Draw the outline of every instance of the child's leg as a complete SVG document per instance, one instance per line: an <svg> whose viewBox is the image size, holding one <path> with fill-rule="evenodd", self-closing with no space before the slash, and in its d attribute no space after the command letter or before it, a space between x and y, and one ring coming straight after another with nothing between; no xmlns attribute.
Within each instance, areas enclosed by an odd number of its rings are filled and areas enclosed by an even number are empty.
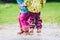
<svg viewBox="0 0 60 40"><path fill-rule="evenodd" d="M36 24L37 32L41 32L42 26L42 21L40 17L40 13L36 13Z"/></svg>
<svg viewBox="0 0 60 40"><path fill-rule="evenodd" d="M29 14L27 13L24 14L22 13L20 14L18 19L19 19L20 28L21 32L23 29L23 31L27 31L28 29L29 23L27 21L29 17Z"/></svg>
<svg viewBox="0 0 60 40"><path fill-rule="evenodd" d="M21 23L20 19L20 15L19 13L18 19L20 30L18 33L18 34L22 34L23 32Z"/></svg>
<svg viewBox="0 0 60 40"><path fill-rule="evenodd" d="M33 33L33 28L34 30L35 25L34 21L35 17L34 13L30 12L30 33Z"/></svg>

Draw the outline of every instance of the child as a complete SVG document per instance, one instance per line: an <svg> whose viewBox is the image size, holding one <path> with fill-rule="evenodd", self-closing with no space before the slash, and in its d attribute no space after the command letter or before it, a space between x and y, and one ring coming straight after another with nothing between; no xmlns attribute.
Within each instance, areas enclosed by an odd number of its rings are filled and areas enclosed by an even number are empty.
<svg viewBox="0 0 60 40"><path fill-rule="evenodd" d="M40 33L42 28L42 19L40 18L41 10L44 6L46 1L47 0L30 0L30 6L29 4L28 8L30 12L29 11L30 15L30 24L29 22L30 26L30 33L33 33L33 31L36 24L37 32L38 33Z"/></svg>
<svg viewBox="0 0 60 40"><path fill-rule="evenodd" d="M18 19L20 27L20 32L17 34L21 34L24 33L28 34L28 30L30 29L28 29L29 23L27 22L29 18L29 16L28 9L25 3L24 4L24 0L16 0L20 9L20 13L18 17Z"/></svg>

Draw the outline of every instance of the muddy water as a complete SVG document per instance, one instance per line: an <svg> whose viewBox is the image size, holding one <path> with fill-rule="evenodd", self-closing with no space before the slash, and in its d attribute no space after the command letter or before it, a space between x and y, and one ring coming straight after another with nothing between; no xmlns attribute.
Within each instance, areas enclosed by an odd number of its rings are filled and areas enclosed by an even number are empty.
<svg viewBox="0 0 60 40"><path fill-rule="evenodd" d="M8 24L0 25L0 40L60 40L60 24L57 23L53 24L44 23L43 25L42 32L38 34L37 32L36 34L36 28L34 31L33 35L27 35L21 34L23 35L18 35L17 33L19 30L18 24Z"/></svg>

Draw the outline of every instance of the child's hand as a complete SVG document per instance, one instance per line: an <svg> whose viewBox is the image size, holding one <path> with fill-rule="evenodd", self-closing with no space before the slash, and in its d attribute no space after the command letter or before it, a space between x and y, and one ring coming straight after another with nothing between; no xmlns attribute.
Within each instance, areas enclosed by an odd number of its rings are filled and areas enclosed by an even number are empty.
<svg viewBox="0 0 60 40"><path fill-rule="evenodd" d="M27 6L24 2L24 7L28 7Z"/></svg>
<svg viewBox="0 0 60 40"><path fill-rule="evenodd" d="M17 6L22 7L27 7L25 3L24 4L20 4Z"/></svg>
<svg viewBox="0 0 60 40"><path fill-rule="evenodd" d="M24 4L19 4L18 7L22 7L23 5Z"/></svg>

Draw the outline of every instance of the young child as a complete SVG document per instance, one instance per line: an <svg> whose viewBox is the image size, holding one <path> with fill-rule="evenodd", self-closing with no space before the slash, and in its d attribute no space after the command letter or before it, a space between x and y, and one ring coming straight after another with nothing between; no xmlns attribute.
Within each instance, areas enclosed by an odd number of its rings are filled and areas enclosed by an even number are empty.
<svg viewBox="0 0 60 40"><path fill-rule="evenodd" d="M18 18L19 23L20 27L20 32L17 34L21 34L24 33L28 34L29 28L28 30L29 26L29 23L27 22L29 18L29 15L27 6L25 2L25 0L16 0L18 4L20 11Z"/></svg>
<svg viewBox="0 0 60 40"><path fill-rule="evenodd" d="M30 5L29 4L28 8L30 12L29 11L30 15L30 24L29 22L30 26L30 33L34 33L33 32L35 25L37 29L37 33L40 33L42 28L42 20L40 16L41 12L41 10L44 6L46 2L46 0L31 0L29 1Z"/></svg>

